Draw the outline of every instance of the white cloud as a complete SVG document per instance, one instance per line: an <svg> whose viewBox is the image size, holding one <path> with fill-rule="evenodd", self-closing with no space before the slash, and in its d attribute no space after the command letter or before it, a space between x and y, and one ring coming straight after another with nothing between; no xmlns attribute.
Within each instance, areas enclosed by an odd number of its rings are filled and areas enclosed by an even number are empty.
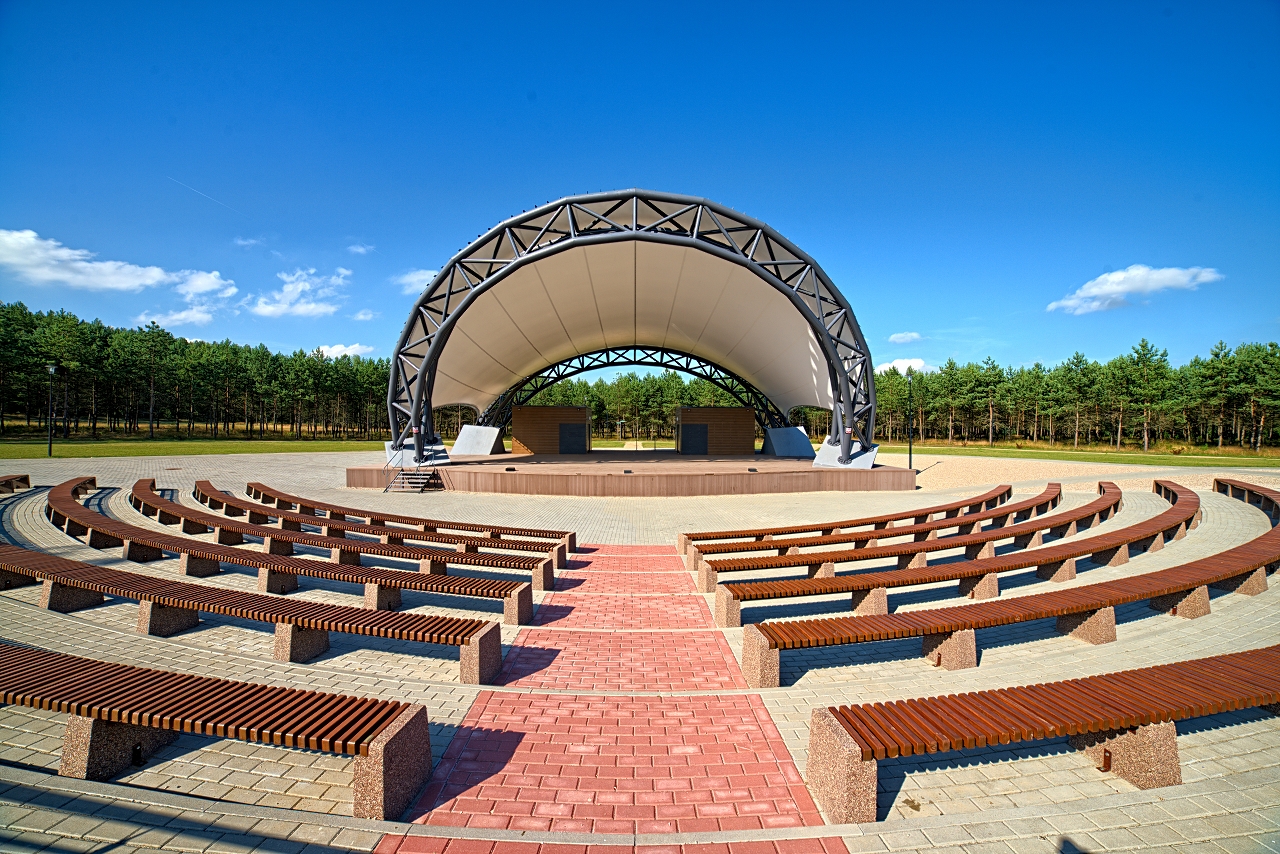
<svg viewBox="0 0 1280 854"><path fill-rule="evenodd" d="M922 336L916 332L901 332L890 335L888 339L890 343L897 344L906 344L915 342L921 340Z"/></svg>
<svg viewBox="0 0 1280 854"><path fill-rule="evenodd" d="M164 327L188 324L203 325L213 320L212 307L204 305L195 305L186 309L173 311L157 315L151 315L145 311L135 319L139 325L146 325L153 321Z"/></svg>
<svg viewBox="0 0 1280 854"><path fill-rule="evenodd" d="M361 356L366 355L374 351L374 347L357 343L349 345L338 344L332 345L321 345L319 348L326 357L333 358L339 358L344 355L357 356Z"/></svg>
<svg viewBox="0 0 1280 854"><path fill-rule="evenodd" d="M215 293L220 298L227 298L238 292L232 280L222 279L218 271L206 272L195 272L173 289L190 302L197 297Z"/></svg>
<svg viewBox="0 0 1280 854"><path fill-rule="evenodd" d="M245 238L237 236L234 240L235 245L245 248L250 248L264 243L263 238Z"/></svg>
<svg viewBox="0 0 1280 854"><path fill-rule="evenodd" d="M365 255L372 251L375 251L376 246L362 243L357 243L347 247L348 251L354 254L361 255Z"/></svg>
<svg viewBox="0 0 1280 854"><path fill-rule="evenodd" d="M347 284L347 279L353 272L348 269L339 267L333 276L316 276L314 267L304 270L300 268L291 273L280 272L276 276L284 283L282 288L267 295L258 295L255 303L248 308L256 315L268 317L296 316L303 317L320 317L332 314L338 309L338 304L325 300L336 295L339 289Z"/></svg>
<svg viewBox="0 0 1280 854"><path fill-rule="evenodd" d="M188 270L172 272L156 266L144 267L118 261L94 261L95 254L87 250L67 248L55 240L41 238L32 230L0 230L0 265L34 285L62 285L89 290L137 292L152 286L182 282L197 272Z"/></svg>
<svg viewBox="0 0 1280 854"><path fill-rule="evenodd" d="M1153 268L1139 264L1119 271L1104 274L1090 281L1075 292L1047 305L1047 312L1060 309L1075 315L1109 310L1130 304L1127 296L1152 294L1167 289L1195 290L1199 284L1215 282L1225 277L1213 268Z"/></svg>
<svg viewBox="0 0 1280 854"><path fill-rule="evenodd" d="M356 314L352 315L352 319L358 321L368 321L374 319L378 314L368 309L361 309Z"/></svg>
<svg viewBox="0 0 1280 854"><path fill-rule="evenodd" d="M393 280L396 283L402 285L402 293L406 295L417 295L422 293L439 272L438 270L415 269Z"/></svg>
<svg viewBox="0 0 1280 854"><path fill-rule="evenodd" d="M895 359L890 362L884 363L875 368L876 374L885 373L891 369L895 369L900 373L904 374L909 369L919 373L924 373L933 372L937 370L936 366L928 365L922 358L910 358L908 359Z"/></svg>

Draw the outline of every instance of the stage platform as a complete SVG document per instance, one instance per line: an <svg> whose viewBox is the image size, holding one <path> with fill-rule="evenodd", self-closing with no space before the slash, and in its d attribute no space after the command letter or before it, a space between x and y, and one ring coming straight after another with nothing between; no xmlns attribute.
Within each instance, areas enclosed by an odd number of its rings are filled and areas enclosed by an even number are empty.
<svg viewBox="0 0 1280 854"><path fill-rule="evenodd" d="M878 465L870 469L814 468L811 461L760 456L682 456L671 450L645 451L600 450L586 455L505 455L494 457L457 457L448 465L437 468L447 491L541 495L662 497L836 491L915 490L915 473L909 469ZM383 489L400 469L372 467L347 468L347 487Z"/></svg>

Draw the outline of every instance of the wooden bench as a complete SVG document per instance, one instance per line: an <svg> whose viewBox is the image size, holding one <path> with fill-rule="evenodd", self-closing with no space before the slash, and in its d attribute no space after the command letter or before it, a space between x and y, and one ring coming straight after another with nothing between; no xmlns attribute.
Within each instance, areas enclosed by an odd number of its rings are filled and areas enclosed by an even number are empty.
<svg viewBox="0 0 1280 854"><path fill-rule="evenodd" d="M960 594L974 600L999 597L999 574L1034 567L1039 578L1061 583L1076 578L1076 559L1089 555L1095 564L1114 566L1125 563L1135 554L1160 550L1166 542L1183 538L1187 530L1197 527L1200 514L1200 499L1193 491L1167 481L1155 481L1153 490L1171 502L1171 507L1151 519L1114 531L1089 537L1068 539L1050 546L978 560L932 565L925 568L863 572L835 577L719 584L713 610L718 627L741 627L741 603L746 602L843 593L852 593L851 609L858 615L888 613L887 593L890 588L959 580ZM1099 492L1116 488L1114 484L1100 482Z"/></svg>
<svg viewBox="0 0 1280 854"><path fill-rule="evenodd" d="M682 533L677 535L677 549L680 554L686 554L690 545L695 542L721 540L769 541L778 536L797 534L811 534L830 535L869 525L878 528L890 528L899 520L912 519L915 524L922 524L937 516L948 518L991 509L1012 498L1011 485L1002 485L984 494L943 504L912 510L842 521L775 527L710 532Z"/></svg>
<svg viewBox="0 0 1280 854"><path fill-rule="evenodd" d="M29 475L23 474L18 474L14 475L6 475L0 476L0 494L11 494L20 489L30 489L31 485Z"/></svg>
<svg viewBox="0 0 1280 854"><path fill-rule="evenodd" d="M245 490L253 499L284 509L296 509L304 515L319 515L322 511L329 519L342 520L352 516L365 519L370 525L376 526L391 523L413 527L421 531L434 531L447 530L479 533L483 536L497 539L509 537L563 541L569 553L577 552L575 532L535 528L528 528L439 520L347 507L309 499L283 492L258 482L250 482Z"/></svg>
<svg viewBox="0 0 1280 854"><path fill-rule="evenodd" d="M1214 555L1160 571L1063 590L951 607L888 614L760 623L743 627L742 670L749 687L777 687L780 683L780 651L921 636L923 657L935 666L951 670L978 666L975 630L1055 617L1057 631L1088 643L1106 643L1116 640L1114 607L1146 599L1152 609L1190 620L1209 613L1209 585L1247 595L1256 595L1268 589L1266 571L1280 565L1280 527L1275 527L1249 542ZM1280 504L1280 493L1250 486L1255 492L1267 494Z"/></svg>
<svg viewBox="0 0 1280 854"><path fill-rule="evenodd" d="M768 569L806 567L810 577L834 577L836 564L896 557L899 569L927 567L929 553L963 548L967 560L994 557L996 542L1011 539L1015 548L1029 548L1041 545L1045 531L1057 537L1072 536L1080 528L1096 524L1122 509L1121 491L1112 484L1098 498L1080 507L1002 527L991 527L970 533L903 543L833 551L823 551L771 556L700 561L697 572L697 587L700 592L715 593L719 573Z"/></svg>
<svg viewBox="0 0 1280 854"><path fill-rule="evenodd" d="M530 572L534 590L543 590L555 586L551 558L504 554L465 552L458 550L420 547L342 537L333 537L242 522L170 501L157 494L153 479L141 479L134 484L129 496L131 505L145 515L156 517L161 524L181 524L185 533L213 533L217 542L224 545L241 545L245 536L262 539L262 552L287 556L294 555L294 544L328 549L330 562L350 566L363 566L361 555L367 554L416 561L423 572L445 574L449 564Z"/></svg>
<svg viewBox="0 0 1280 854"><path fill-rule="evenodd" d="M238 497L217 489L207 480L195 481L191 496L214 511L220 510L228 517L247 517L250 524L270 525L273 518L281 530L302 532L304 525L321 528L321 536L343 539L348 532L373 536L382 544L401 545L407 541L418 543L438 543L454 546L459 553L477 553L480 548L531 553L552 559L554 568L567 568L567 548L564 541L555 542L485 537L399 529L390 529L386 526L336 520L274 508L270 510L260 503Z"/></svg>
<svg viewBox="0 0 1280 854"><path fill-rule="evenodd" d="M305 749L355 757L352 773L355 818L397 820L413 801L431 771L431 753L427 710L422 705L348 696L154 670L0 643L0 702L67 714L59 776L105 781L148 757L183 733Z"/></svg>
<svg viewBox="0 0 1280 854"><path fill-rule="evenodd" d="M1040 494L1015 503L1003 504L993 509L906 526L864 530L813 537L788 538L784 540L723 542L707 543L690 547L686 552L686 567L695 572L704 556L749 552L775 550L778 555L796 555L803 548L815 548L853 543L855 549L876 547L880 540L912 537L915 542L937 539L940 531L956 528L961 535L978 532L984 522L992 521L993 527L1002 527L1047 513L1061 502L1061 484L1051 483Z"/></svg>
<svg viewBox="0 0 1280 854"><path fill-rule="evenodd" d="M80 562L0 543L0 580L4 589L41 583L41 608L66 613L101 605L106 595L140 602L136 629L141 634L166 638L198 626L201 611L274 624L275 637L273 655L276 660L303 663L328 651L330 631L460 647L460 681L467 685L491 683L501 667L501 637L499 625L492 621L373 610L228 589L152 577Z"/></svg>
<svg viewBox="0 0 1280 854"><path fill-rule="evenodd" d="M1174 721L1260 706L1280 714L1280 645L1266 648L1084 678L1026 686L889 702L813 709L811 717L806 776L809 789L832 823L875 822L879 760L1067 736L1072 747L1085 753L1101 771L1113 773L1142 790L1182 783Z"/></svg>

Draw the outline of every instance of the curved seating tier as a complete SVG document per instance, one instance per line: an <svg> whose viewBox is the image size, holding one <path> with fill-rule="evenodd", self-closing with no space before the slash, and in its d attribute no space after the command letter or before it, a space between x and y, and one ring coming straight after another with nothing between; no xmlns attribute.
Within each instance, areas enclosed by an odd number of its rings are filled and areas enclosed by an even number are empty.
<svg viewBox="0 0 1280 854"><path fill-rule="evenodd" d="M1126 563L1133 552L1159 551L1166 541L1179 539L1199 524L1200 501L1195 492L1168 481L1154 481L1153 491L1170 501L1172 506L1151 519L1117 530L1085 538L1072 538L1049 546L988 558L908 569L860 572L836 577L729 583L717 586L714 610L717 625L724 627L741 626L741 602L848 593L853 594L851 609L858 615L888 613L887 593L890 588L959 580L960 594L972 599L987 599L999 596L999 573L1035 567L1040 578L1061 583L1076 578L1076 559L1088 555L1097 563L1114 566ZM1100 492L1115 485L1104 482L1099 484Z"/></svg>
<svg viewBox="0 0 1280 854"><path fill-rule="evenodd" d="M1010 499L1013 491L1011 485L1002 485L983 494L939 505L875 516L832 522L776 527L710 532L682 533L677 536L677 551L685 555L692 542L739 539L766 541L780 535L795 534L812 534L831 535L850 529L870 525L877 527L889 527L894 522L904 519L911 519L917 524L928 522L931 517L940 514L948 518L993 508Z"/></svg>
<svg viewBox="0 0 1280 854"><path fill-rule="evenodd" d="M1093 644L1115 641L1115 606L1148 599L1152 609L1191 619L1209 613L1208 585L1219 586L1247 595L1255 595L1267 589L1266 569L1280 562L1280 527L1275 527L1249 542L1214 555L1171 568L1125 578L1062 590L959 606L889 614L759 623L743 629L743 674L751 687L777 687L780 680L780 651L922 636L923 656L936 666L957 669L977 666L976 629L1057 617L1057 631ZM1280 493L1251 486L1254 492L1280 503Z"/></svg>
<svg viewBox="0 0 1280 854"><path fill-rule="evenodd" d="M10 494L20 489L30 489L31 485L29 475L25 474L18 474L14 475L4 475L0 476L0 494Z"/></svg>

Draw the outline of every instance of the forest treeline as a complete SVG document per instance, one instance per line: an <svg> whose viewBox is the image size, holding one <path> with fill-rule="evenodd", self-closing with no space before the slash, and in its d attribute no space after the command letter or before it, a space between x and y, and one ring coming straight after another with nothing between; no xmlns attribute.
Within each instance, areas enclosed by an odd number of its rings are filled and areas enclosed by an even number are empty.
<svg viewBox="0 0 1280 854"><path fill-rule="evenodd" d="M159 437L387 439L386 397L390 361L353 356L327 357L319 350L273 353L267 347L183 339L152 323L144 327L116 328L63 311L31 312L21 302L0 303L0 431L10 435L45 431L52 365L54 425L61 437L141 436ZM1171 366L1167 353L1143 339L1128 353L1101 364L1078 352L1057 366L1003 367L990 358L981 363L947 363L935 371L904 374L893 368L876 375L878 441L905 440L908 417L908 378L916 438L962 442L1022 441L1149 448L1155 442L1252 448L1280 444L1280 348L1275 344L1218 345L1182 366ZM532 404L590 406L597 437L670 437L679 406L736 405L731 396L708 381L669 372L642 375L632 370L609 381L565 380L538 393ZM436 409L436 429L448 439L477 416L469 406ZM789 417L815 437L826 435L831 417L827 410L797 406Z"/></svg>

